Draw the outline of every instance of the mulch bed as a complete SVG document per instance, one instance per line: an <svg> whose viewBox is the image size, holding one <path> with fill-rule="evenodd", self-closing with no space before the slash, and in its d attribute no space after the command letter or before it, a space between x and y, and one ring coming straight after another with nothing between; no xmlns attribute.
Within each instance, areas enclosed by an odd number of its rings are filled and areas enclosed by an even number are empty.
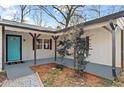
<svg viewBox="0 0 124 93"><path fill-rule="evenodd" d="M76 87L87 86L91 86L95 84L95 83L100 81L102 79L94 75L87 73L82 73L79 78L76 72L75 74L75 70L68 67L64 67L63 70L60 70L55 68L56 64L54 63L50 63L48 64L44 64L36 66L33 66L32 69L34 72L38 72L39 75L41 80L43 81L44 86L51 87Z"/></svg>
<svg viewBox="0 0 124 93"><path fill-rule="evenodd" d="M2 86L2 85L6 79L7 77L5 72L0 72L0 86Z"/></svg>

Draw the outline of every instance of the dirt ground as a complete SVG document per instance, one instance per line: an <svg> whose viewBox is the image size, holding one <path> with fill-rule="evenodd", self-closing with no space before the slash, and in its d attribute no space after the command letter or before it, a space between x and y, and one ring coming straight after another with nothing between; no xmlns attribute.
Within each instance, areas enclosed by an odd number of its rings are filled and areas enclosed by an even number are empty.
<svg viewBox="0 0 124 93"><path fill-rule="evenodd" d="M44 86L49 87L92 87L103 86L101 80L102 80L101 78L91 74L87 73L81 74L81 75L79 78L75 72L75 70L67 67L63 67L65 68L62 70L56 69L55 66L57 64L51 63L49 64L45 64L32 67L32 69L34 72L38 72L38 73L40 77L43 82Z"/></svg>
<svg viewBox="0 0 124 93"><path fill-rule="evenodd" d="M6 73L4 72L0 72L0 85L1 87L3 83L6 79Z"/></svg>

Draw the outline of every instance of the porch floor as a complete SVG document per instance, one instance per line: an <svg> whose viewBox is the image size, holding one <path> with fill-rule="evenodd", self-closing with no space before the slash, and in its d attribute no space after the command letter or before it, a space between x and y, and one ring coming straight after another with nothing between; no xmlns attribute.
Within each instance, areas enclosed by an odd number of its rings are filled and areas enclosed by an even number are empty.
<svg viewBox="0 0 124 93"><path fill-rule="evenodd" d="M33 61L27 61L24 63L17 64L7 65L6 63L5 67L5 71L7 72L8 79L14 79L25 76L32 74L33 74L32 70L30 68L31 66L35 66L34 65ZM113 80L112 72L111 69L113 69L109 66L98 64L92 63L88 63L85 70L86 72L102 77L108 79ZM37 60L37 64L36 65L44 64L49 63L55 63L54 60L54 58L47 58L43 59ZM64 61L65 66L73 68L73 59L69 59L65 58ZM116 69L117 74L118 76L121 71L121 70L120 68L116 68ZM57 58L57 62L60 62L60 58Z"/></svg>

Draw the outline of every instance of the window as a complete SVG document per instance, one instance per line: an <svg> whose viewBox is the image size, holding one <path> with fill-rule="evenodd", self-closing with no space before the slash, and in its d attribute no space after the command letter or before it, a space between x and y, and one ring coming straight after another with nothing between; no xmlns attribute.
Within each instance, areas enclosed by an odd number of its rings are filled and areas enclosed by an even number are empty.
<svg viewBox="0 0 124 93"><path fill-rule="evenodd" d="M42 49L42 39L37 39L36 48L37 49Z"/></svg>
<svg viewBox="0 0 124 93"><path fill-rule="evenodd" d="M52 39L37 39L36 44L36 49L48 49L52 50ZM33 45L33 51L34 49L34 44ZM34 40L32 41L34 42Z"/></svg>
<svg viewBox="0 0 124 93"><path fill-rule="evenodd" d="M44 39L44 49L49 49L49 39Z"/></svg>
<svg viewBox="0 0 124 93"><path fill-rule="evenodd" d="M44 49L48 49L52 50L52 39L44 39Z"/></svg>

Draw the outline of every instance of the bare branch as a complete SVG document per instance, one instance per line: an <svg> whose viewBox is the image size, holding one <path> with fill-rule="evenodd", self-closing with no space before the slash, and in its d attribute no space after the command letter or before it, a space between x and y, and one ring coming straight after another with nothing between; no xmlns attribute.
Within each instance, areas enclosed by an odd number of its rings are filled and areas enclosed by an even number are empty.
<svg viewBox="0 0 124 93"><path fill-rule="evenodd" d="M45 14L46 13L54 19L56 19L54 20L63 25L66 25L64 23L59 21L55 16L56 15L53 15L49 10L48 12L48 8L47 10L44 6L40 6L40 8L44 10Z"/></svg>
<svg viewBox="0 0 124 93"><path fill-rule="evenodd" d="M65 19L66 21L66 17L62 11L58 8L53 5L52 7L58 11L59 13L60 11L60 13Z"/></svg>
<svg viewBox="0 0 124 93"><path fill-rule="evenodd" d="M70 21L71 21L73 16L75 16L75 13L78 13L79 16L79 14L76 10L82 7L83 9L84 6L79 5L81 6L75 5L71 5L61 6L63 7L59 6L61 7L53 5L52 8L56 10L58 13L59 11L60 16L64 19L61 21L60 21L59 17L56 16L55 13L54 13L49 10L50 9L45 6L37 6L41 9L47 14L51 17L57 22L61 25L65 27L64 28L68 27L70 25ZM63 10L64 8L64 12Z"/></svg>

